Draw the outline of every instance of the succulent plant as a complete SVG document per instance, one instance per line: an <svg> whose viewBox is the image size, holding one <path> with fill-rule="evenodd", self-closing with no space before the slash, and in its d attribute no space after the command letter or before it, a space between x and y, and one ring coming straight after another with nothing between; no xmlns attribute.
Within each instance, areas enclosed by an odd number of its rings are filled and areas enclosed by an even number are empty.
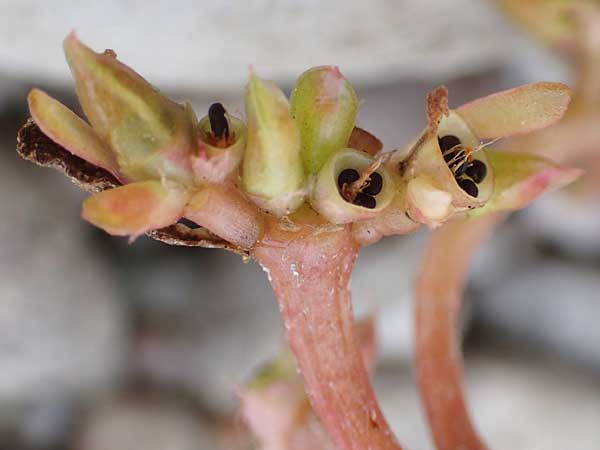
<svg viewBox="0 0 600 450"><path fill-rule="evenodd" d="M410 233L423 224L436 228L451 220L486 220L472 217L519 208L544 191L573 181L580 173L539 157L488 150L486 141L534 131L556 122L564 113L570 100L569 88L559 83L535 83L489 96L450 110L446 88L435 89L427 98L427 127L408 148L382 153L380 140L355 126L357 108L356 93L336 67L312 68L300 77L289 101L276 85L252 73L246 89L246 121L229 115L223 105L215 104L199 122L191 107L171 101L118 59L113 51L94 53L72 34L65 40L65 52L76 82L77 95L90 125L43 92L34 89L28 96L32 118L19 132L18 151L27 160L58 168L94 194L83 203L82 217L109 233L134 239L145 233L169 244L225 248L257 261L267 273L281 312L287 339L303 380L311 407L337 449L400 449L377 404L355 333L349 287L352 268L360 249L386 235ZM179 222L183 219L193 222L191 227Z"/></svg>
<svg viewBox="0 0 600 450"><path fill-rule="evenodd" d="M449 450L461 447L471 450L486 450L486 445L478 434L470 418L463 386L462 364L457 327L463 295L463 287L472 255L482 242L508 214L500 212L485 214L497 208L494 204L512 205L508 210L520 208L568 174L557 167L546 165L540 155L571 164L577 163L591 169L577 184L587 183L594 197L598 194L598 184L593 168L598 162L598 123L600 119L599 100L600 47L598 37L600 26L600 8L596 3L585 0L568 1L562 0L499 0L499 5L512 18L544 43L572 57L576 79L572 104L562 120L555 126L512 138L500 146L502 151L487 152L491 162L504 177L496 179L494 193L485 206L472 212L467 220L455 221L435 231L428 243L420 269L416 288L415 329L417 380L437 450ZM434 395L441 382L447 396ZM525 101L520 108L525 113L532 104ZM481 119L495 127L494 121L480 114ZM513 153L515 148L530 153L520 155ZM572 169L570 178L576 179L576 169Z"/></svg>

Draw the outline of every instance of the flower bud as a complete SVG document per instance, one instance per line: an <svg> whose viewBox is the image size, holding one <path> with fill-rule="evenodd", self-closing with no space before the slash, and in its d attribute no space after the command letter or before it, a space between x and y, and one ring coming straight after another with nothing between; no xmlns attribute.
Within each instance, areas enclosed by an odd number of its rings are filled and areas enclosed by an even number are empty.
<svg viewBox="0 0 600 450"><path fill-rule="evenodd" d="M204 181L215 183L221 183L238 167L243 157L246 143L246 129L244 123L239 119L229 115L219 102L210 106L209 114L199 121L197 129L198 133L198 157L194 158L193 165L196 177Z"/></svg>
<svg viewBox="0 0 600 450"><path fill-rule="evenodd" d="M353 149L344 149L333 154L322 168L318 174L311 198L311 202L314 208L331 222L339 224L353 222L370 218L378 214L389 205L395 194L395 183L392 176L384 166L378 164L374 158L367 154Z"/></svg>
<svg viewBox="0 0 600 450"><path fill-rule="evenodd" d="M316 174L333 153L345 147L349 139L353 129L358 109L358 103L354 89L335 66L323 66L313 68L303 73L298 79L291 95L291 113L299 128L300 132L302 148L302 158L306 171L311 174Z"/></svg>
<svg viewBox="0 0 600 450"><path fill-rule="evenodd" d="M303 187L305 179L300 152L300 137L298 128L290 115L288 102L284 94L274 83L262 80L252 73L246 89L245 102L247 121L247 144L243 162L242 185L260 207L278 216L284 215L294 210L303 202L304 196Z"/></svg>
<svg viewBox="0 0 600 450"><path fill-rule="evenodd" d="M130 180L167 177L182 182L189 182L191 178L189 155L194 147L193 136L193 120L189 110L163 96L145 80L131 69L117 60L113 51L106 51L100 54L93 51L79 41L73 33L65 39L64 48L67 59L76 82L77 94L84 112L95 131L112 149L116 154L120 171Z"/></svg>

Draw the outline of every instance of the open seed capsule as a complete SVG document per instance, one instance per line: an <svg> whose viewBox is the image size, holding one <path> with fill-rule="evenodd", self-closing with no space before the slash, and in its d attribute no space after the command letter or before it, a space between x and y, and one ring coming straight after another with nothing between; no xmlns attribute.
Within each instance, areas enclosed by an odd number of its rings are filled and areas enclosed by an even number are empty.
<svg viewBox="0 0 600 450"><path fill-rule="evenodd" d="M395 181L387 169L382 165L376 168L368 177L364 177L375 162L375 158L367 154L357 150L347 148L335 153L326 163L318 174L311 198L311 202L314 208L331 222L340 224L354 222L375 216L389 205L394 197L395 189ZM363 175L364 183L360 182Z"/></svg>
<svg viewBox="0 0 600 450"><path fill-rule="evenodd" d="M197 177L201 180L216 183L222 182L225 178L237 168L242 160L246 142L246 129L244 123L239 119L229 115L220 103L214 103L209 109L209 113L198 122L198 156L194 161L194 170Z"/></svg>
<svg viewBox="0 0 600 450"><path fill-rule="evenodd" d="M450 110L448 114L441 117L435 133L425 134L405 163L401 164L402 175L408 180L409 205L408 213L416 220L433 225L441 222L453 213L483 206L492 194L494 185L493 177L484 150L480 150L480 141L457 112ZM440 204L436 206L431 204L432 197L439 200ZM448 193L450 197L436 194L442 192ZM468 174L474 175L475 179Z"/></svg>

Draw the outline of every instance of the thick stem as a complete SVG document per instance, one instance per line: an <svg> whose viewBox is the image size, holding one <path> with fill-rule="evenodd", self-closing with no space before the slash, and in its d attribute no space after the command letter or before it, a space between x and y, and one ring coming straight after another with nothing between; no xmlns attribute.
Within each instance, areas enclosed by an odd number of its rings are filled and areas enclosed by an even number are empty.
<svg viewBox="0 0 600 450"><path fill-rule="evenodd" d="M328 225L303 224L294 226L272 223L267 226L265 236L255 248L253 255L268 274L282 315L288 341L295 355L311 405L339 450L366 450L400 449L378 406L353 329L353 317L349 286L351 273L359 248L352 238L350 226L332 228Z"/></svg>
<svg viewBox="0 0 600 450"><path fill-rule="evenodd" d="M485 446L475 430L468 413L463 385L462 356L460 346L458 319L463 296L463 287L471 256L481 242L491 231L501 216L489 215L479 219L449 223L434 232L429 240L418 278L416 289L415 322L416 368L418 385L431 430L438 450L486 450Z"/></svg>

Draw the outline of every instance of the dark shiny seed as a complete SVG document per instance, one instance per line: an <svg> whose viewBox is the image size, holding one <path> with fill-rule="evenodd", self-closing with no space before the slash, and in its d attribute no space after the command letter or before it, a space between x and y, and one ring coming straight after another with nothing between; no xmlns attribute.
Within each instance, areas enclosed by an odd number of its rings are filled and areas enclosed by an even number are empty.
<svg viewBox="0 0 600 450"><path fill-rule="evenodd" d="M226 113L225 109L221 103L214 103L209 107L208 114L212 133L215 138L220 138L224 136L227 138L229 137L229 125L225 115Z"/></svg>
<svg viewBox="0 0 600 450"><path fill-rule="evenodd" d="M373 197L369 195L362 192L359 192L354 200L354 204L371 209L374 209L376 206L376 199Z"/></svg>
<svg viewBox="0 0 600 450"><path fill-rule="evenodd" d="M443 153L452 148L456 146L461 144L461 141L455 136L451 135L447 135L437 139L441 150L442 152Z"/></svg>
<svg viewBox="0 0 600 450"><path fill-rule="evenodd" d="M351 184L359 179L359 172L354 169L347 168L349 169L345 169L339 174L337 182L340 189L345 185L343 184L349 185Z"/></svg>
<svg viewBox="0 0 600 450"><path fill-rule="evenodd" d="M458 182L459 186L468 194L473 197L477 197L479 192L478 188L474 182L468 179L459 179Z"/></svg>
<svg viewBox="0 0 600 450"><path fill-rule="evenodd" d="M468 166L466 170L466 174L476 183L481 183L485 178L487 174L487 167L482 161L478 160L473 160Z"/></svg>
<svg viewBox="0 0 600 450"><path fill-rule="evenodd" d="M362 189L362 192L369 195L374 196L380 193L382 189L383 185L383 178L378 172L374 172L370 177L368 185Z"/></svg>

